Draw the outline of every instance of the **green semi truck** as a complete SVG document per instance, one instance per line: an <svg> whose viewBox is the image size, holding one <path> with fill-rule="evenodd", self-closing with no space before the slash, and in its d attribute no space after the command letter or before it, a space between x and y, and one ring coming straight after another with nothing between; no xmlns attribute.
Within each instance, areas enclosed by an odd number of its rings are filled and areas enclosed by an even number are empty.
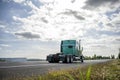
<svg viewBox="0 0 120 80"><path fill-rule="evenodd" d="M60 53L52 54L50 54L48 55L46 60L50 63L59 63L61 61L64 63L72 63L74 61L78 61L78 60L82 62L83 62L83 54L82 56L83 47L81 47L81 41L79 40L80 41L74 40L62 40L61 42L60 49Z"/></svg>

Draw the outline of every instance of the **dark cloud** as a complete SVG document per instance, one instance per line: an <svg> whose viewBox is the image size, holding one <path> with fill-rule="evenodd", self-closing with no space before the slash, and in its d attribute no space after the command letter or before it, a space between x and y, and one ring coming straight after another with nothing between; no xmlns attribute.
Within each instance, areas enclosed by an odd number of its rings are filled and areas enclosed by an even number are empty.
<svg viewBox="0 0 120 80"><path fill-rule="evenodd" d="M115 25L116 27L120 29L120 22L116 22Z"/></svg>
<svg viewBox="0 0 120 80"><path fill-rule="evenodd" d="M22 32L20 33L15 33L15 35L21 36L28 39L39 38L41 37L37 34L33 34L30 32Z"/></svg>
<svg viewBox="0 0 120 80"><path fill-rule="evenodd" d="M113 23L112 22L110 23L105 24L108 26L108 27L120 29L120 22L115 21L117 22Z"/></svg>
<svg viewBox="0 0 120 80"><path fill-rule="evenodd" d="M71 0L71 3L73 3L77 0Z"/></svg>
<svg viewBox="0 0 120 80"><path fill-rule="evenodd" d="M84 20L86 19L82 16L78 15L74 15L74 17L80 20Z"/></svg>
<svg viewBox="0 0 120 80"><path fill-rule="evenodd" d="M81 20L85 20L86 19L82 16L81 16L80 12L75 11L68 9L64 12L60 14L71 15L72 15L77 19Z"/></svg>
<svg viewBox="0 0 120 80"><path fill-rule="evenodd" d="M119 41L120 41L120 38L114 40Z"/></svg>
<svg viewBox="0 0 120 80"><path fill-rule="evenodd" d="M48 21L44 18L46 17L42 17L41 19L44 23L48 23Z"/></svg>
<svg viewBox="0 0 120 80"><path fill-rule="evenodd" d="M115 3L118 3L120 1L118 0L87 0L85 3L87 4L82 8L89 9L93 9L98 7L107 3L110 3L111 5Z"/></svg>
<svg viewBox="0 0 120 80"><path fill-rule="evenodd" d="M110 27L114 27L113 24L109 23L105 24Z"/></svg>

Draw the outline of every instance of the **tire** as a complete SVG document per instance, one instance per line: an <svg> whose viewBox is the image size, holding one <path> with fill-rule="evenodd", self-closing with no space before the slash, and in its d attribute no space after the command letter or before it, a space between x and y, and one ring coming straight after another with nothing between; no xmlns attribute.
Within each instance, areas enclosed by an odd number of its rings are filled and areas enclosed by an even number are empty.
<svg viewBox="0 0 120 80"><path fill-rule="evenodd" d="M70 56L66 56L66 63L70 63Z"/></svg>
<svg viewBox="0 0 120 80"><path fill-rule="evenodd" d="M73 63L73 58L74 57L70 56L70 62L68 63Z"/></svg>
<svg viewBox="0 0 120 80"><path fill-rule="evenodd" d="M66 56L65 56L63 61L62 62L62 63L66 63Z"/></svg>
<svg viewBox="0 0 120 80"><path fill-rule="evenodd" d="M54 63L53 57L52 59L51 57L51 61L47 61L50 63Z"/></svg>
<svg viewBox="0 0 120 80"><path fill-rule="evenodd" d="M67 54L64 58L64 62L63 60L62 63L67 63Z"/></svg>
<svg viewBox="0 0 120 80"><path fill-rule="evenodd" d="M50 63L54 63L53 59L49 60L51 61L47 61Z"/></svg>
<svg viewBox="0 0 120 80"><path fill-rule="evenodd" d="M83 56L80 56L81 63L85 62L83 60Z"/></svg>
<svg viewBox="0 0 120 80"><path fill-rule="evenodd" d="M56 55L53 55L52 59L53 63L59 63L59 56L55 54Z"/></svg>
<svg viewBox="0 0 120 80"><path fill-rule="evenodd" d="M58 59L56 62L55 60L55 63L59 63Z"/></svg>

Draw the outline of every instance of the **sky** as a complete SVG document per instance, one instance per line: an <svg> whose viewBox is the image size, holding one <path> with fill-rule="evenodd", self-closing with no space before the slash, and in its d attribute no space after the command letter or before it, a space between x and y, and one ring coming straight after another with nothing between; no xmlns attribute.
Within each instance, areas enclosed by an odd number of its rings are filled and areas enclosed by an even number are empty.
<svg viewBox="0 0 120 80"><path fill-rule="evenodd" d="M9 58L18 57L34 58L45 59L46 55L55 53L60 52L60 41L63 40L73 39L76 40L80 40L84 50L83 51L83 55L86 56L93 56L94 54L99 55L106 56L115 55L117 58L118 52L119 54L120 42L120 0L0 0L0 57L2 58L6 58L11 57Z"/></svg>

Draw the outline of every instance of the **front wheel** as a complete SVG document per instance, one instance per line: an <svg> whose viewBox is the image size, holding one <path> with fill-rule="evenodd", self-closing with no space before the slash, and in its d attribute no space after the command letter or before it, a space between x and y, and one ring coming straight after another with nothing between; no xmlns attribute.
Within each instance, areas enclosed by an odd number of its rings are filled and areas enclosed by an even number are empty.
<svg viewBox="0 0 120 80"><path fill-rule="evenodd" d="M80 59L83 64L84 60L83 62L83 56L80 56Z"/></svg>
<svg viewBox="0 0 120 80"><path fill-rule="evenodd" d="M70 56L70 63L73 63L73 58L74 57Z"/></svg>
<svg viewBox="0 0 120 80"><path fill-rule="evenodd" d="M68 57L67 54L64 58L63 63L69 63L70 61L69 55Z"/></svg>
<svg viewBox="0 0 120 80"><path fill-rule="evenodd" d="M70 61L70 57L69 56L65 57L68 59L66 59L67 61L65 62L69 63Z"/></svg>

